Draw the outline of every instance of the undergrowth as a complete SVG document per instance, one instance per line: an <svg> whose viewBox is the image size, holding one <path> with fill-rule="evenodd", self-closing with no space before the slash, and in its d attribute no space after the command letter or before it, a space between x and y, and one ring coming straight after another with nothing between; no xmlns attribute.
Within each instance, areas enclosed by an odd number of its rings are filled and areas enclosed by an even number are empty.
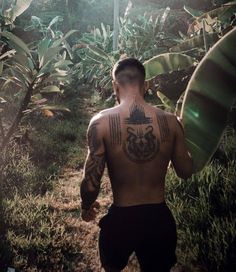
<svg viewBox="0 0 236 272"><path fill-rule="evenodd" d="M234 150L235 148L235 134L223 138L222 147L227 151L228 161L226 165L225 160L222 164L218 159L213 161L209 164L199 173L194 175L187 181L177 178L173 170L169 171L167 177L166 193L168 204L172 210L177 223L178 235L178 244L177 251L179 261L187 266L187 271L191 271L191 267L193 267L197 264L209 271L222 271L226 272L233 271L236 266L235 259L235 254L236 250L235 245L236 230L234 221L236 208L235 188L236 182L235 178L236 174L236 163Z"/></svg>

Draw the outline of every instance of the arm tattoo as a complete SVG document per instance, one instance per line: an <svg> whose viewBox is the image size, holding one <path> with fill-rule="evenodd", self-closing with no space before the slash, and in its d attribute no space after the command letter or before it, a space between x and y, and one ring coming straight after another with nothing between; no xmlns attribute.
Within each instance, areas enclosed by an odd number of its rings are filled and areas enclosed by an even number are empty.
<svg viewBox="0 0 236 272"><path fill-rule="evenodd" d="M130 160L137 163L142 163L147 162L153 159L160 150L160 144L157 138L154 133L154 129L152 124L153 122L152 118L146 116L144 109L141 105L134 103L130 108L130 117L125 119L125 124L127 124L127 138L123 145L124 152L129 159Z"/></svg>
<svg viewBox="0 0 236 272"><path fill-rule="evenodd" d="M160 113L162 114L158 113L157 112L156 116L158 124L160 131L161 142L166 142L169 136L170 132L170 131L167 119L165 115L166 114Z"/></svg>
<svg viewBox="0 0 236 272"><path fill-rule="evenodd" d="M112 145L121 145L122 141L121 133L121 129L120 116L119 114L111 114L113 115L109 115L109 126L111 142Z"/></svg>
<svg viewBox="0 0 236 272"><path fill-rule="evenodd" d="M81 185L81 195L82 201L83 203L82 208L89 209L89 208L96 199L99 193L101 178L102 177L105 165L105 154L103 153L98 153L98 151L102 144L100 139L98 137L97 125L99 124L98 122L91 125L88 131L88 138L89 152L85 165L85 167L84 172L85 170L84 178ZM87 189L90 188L90 190Z"/></svg>

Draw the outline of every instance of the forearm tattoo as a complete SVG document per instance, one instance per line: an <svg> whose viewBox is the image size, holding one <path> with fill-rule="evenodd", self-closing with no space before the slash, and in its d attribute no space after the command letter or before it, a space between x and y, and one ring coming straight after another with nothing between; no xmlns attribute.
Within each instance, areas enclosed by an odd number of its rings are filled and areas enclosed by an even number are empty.
<svg viewBox="0 0 236 272"><path fill-rule="evenodd" d="M97 122L93 124L89 127L88 134L88 138L89 152L85 165L84 174L84 178L81 185L81 192L82 204L83 202L82 208L84 208L88 209L96 199L99 193L101 178L102 177L105 165L105 155L104 153L100 153L98 152L100 147L101 147L102 143L98 136L98 132L97 127L100 124ZM88 187L93 189L88 190Z"/></svg>

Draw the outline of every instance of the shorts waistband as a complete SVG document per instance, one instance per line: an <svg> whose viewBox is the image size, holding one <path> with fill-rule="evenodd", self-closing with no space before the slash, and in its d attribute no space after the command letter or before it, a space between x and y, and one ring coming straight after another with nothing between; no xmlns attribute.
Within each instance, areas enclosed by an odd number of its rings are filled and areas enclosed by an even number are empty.
<svg viewBox="0 0 236 272"><path fill-rule="evenodd" d="M111 205L109 210L111 211L118 212L127 212L136 210L137 211L142 211L149 210L149 211L153 209L155 210L160 208L167 207L166 202L164 201L160 203L154 203L142 204L130 206L117 206L113 204Z"/></svg>

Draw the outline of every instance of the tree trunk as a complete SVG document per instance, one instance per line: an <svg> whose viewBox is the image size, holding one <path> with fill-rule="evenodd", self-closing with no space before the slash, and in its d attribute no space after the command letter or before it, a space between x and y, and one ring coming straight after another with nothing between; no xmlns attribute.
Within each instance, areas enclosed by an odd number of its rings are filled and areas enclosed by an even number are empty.
<svg viewBox="0 0 236 272"><path fill-rule="evenodd" d="M27 92L25 96L21 106L14 121L9 129L7 133L3 139L1 146L1 152L3 152L10 140L12 136L15 132L18 127L19 123L20 123L24 113L22 113L26 110L31 99L32 94L33 90L34 82L30 84L27 90Z"/></svg>

